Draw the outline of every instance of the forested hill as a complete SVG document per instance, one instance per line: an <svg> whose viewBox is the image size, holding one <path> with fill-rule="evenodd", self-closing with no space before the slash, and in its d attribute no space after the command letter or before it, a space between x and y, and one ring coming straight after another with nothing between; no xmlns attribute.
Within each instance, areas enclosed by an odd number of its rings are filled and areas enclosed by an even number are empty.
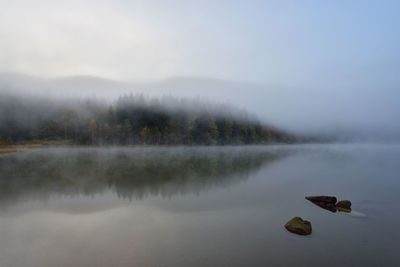
<svg viewBox="0 0 400 267"><path fill-rule="evenodd" d="M282 143L291 143L296 141L294 136L264 125L245 112L225 105L207 104L203 102L194 100L184 100L171 97L155 98L148 98L141 96L123 96L113 103L109 104L97 100L53 101L42 98L26 98L3 94L0 98L0 145L5 145L54 141L65 141L71 144L90 145L123 145L146 144L222 145L233 144Z"/></svg>

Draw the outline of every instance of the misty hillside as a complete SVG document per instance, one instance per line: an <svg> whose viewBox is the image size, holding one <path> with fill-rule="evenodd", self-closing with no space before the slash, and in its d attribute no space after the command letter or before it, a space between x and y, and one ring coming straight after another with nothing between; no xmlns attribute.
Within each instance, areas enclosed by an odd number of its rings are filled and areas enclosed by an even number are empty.
<svg viewBox="0 0 400 267"><path fill-rule="evenodd" d="M273 125L301 135L323 136L343 140L398 140L400 135L400 128L395 119L399 112L396 98L387 99L384 95L366 91L355 96L345 90L331 90L329 94L319 90L299 87L295 88L281 86L229 81L214 78L196 77L173 77L157 81L145 82L119 82L94 76L82 75L48 79L38 78L16 73L0 73L0 91L19 97L31 97L44 96L55 100L95 98L110 103L121 95L142 94L152 97L174 96L180 98L200 99L204 101L212 100L217 103L227 103L245 109L251 113L256 114L262 124ZM327 83L326 87L333 87ZM384 90L393 90L388 87Z"/></svg>
<svg viewBox="0 0 400 267"><path fill-rule="evenodd" d="M50 102L47 98L19 96L2 93L0 97L0 145L6 145L55 141L71 144L98 145L169 144L202 145L252 144L267 143L290 143L296 141L294 136L261 123L253 116L242 110L227 105L206 103L198 100L181 99L172 97L152 98L141 95L123 95L111 104L94 99L78 100L54 100Z"/></svg>
<svg viewBox="0 0 400 267"><path fill-rule="evenodd" d="M308 111L309 107L303 105L305 95L291 93L287 88L250 83L231 81L216 78L198 77L172 77L156 81L140 82L121 82L89 75L80 75L47 79L34 77L17 73L0 73L0 91L6 92L18 95L45 95L56 99L69 98L79 98L94 97L110 101L117 98L121 95L133 93L159 97L170 95L181 98L197 98L207 101L212 100L213 102L228 103L247 110L251 113L255 113L263 122L294 131L301 129L298 124L312 118L312 112ZM287 107L297 108L303 111L295 114L289 113Z"/></svg>

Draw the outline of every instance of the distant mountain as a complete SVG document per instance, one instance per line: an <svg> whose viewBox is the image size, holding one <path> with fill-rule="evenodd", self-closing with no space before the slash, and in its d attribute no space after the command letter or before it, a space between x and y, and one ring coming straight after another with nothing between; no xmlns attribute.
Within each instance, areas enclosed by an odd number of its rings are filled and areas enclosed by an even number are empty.
<svg viewBox="0 0 400 267"><path fill-rule="evenodd" d="M66 85L84 87L84 86L91 87L108 87L112 88L113 87L125 86L128 84L120 82L119 82L109 79L88 75L77 75L73 76L70 76L51 79L50 82L54 83L54 84L58 83Z"/></svg>
<svg viewBox="0 0 400 267"><path fill-rule="evenodd" d="M57 78L51 78L47 79L43 78L38 78L21 74L11 73L0 73L0 90L3 91L19 94L23 93L28 94L44 94L51 97L91 97L96 96L102 98L107 98L111 97L114 98L121 93L122 90L131 87L131 85L124 83L98 77L82 75Z"/></svg>

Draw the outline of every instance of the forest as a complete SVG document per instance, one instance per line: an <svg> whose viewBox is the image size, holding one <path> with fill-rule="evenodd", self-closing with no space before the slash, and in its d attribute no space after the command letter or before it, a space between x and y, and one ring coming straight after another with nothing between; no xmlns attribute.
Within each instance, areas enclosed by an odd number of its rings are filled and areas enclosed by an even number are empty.
<svg viewBox="0 0 400 267"><path fill-rule="evenodd" d="M152 98L141 95L124 95L112 103L108 103L95 99L57 101L36 97L26 97L7 95L0 95L0 145L6 145L36 143L43 143L52 141L75 145L229 145L279 143L292 143L296 141L295 136L263 124L245 111L222 104L211 104L196 100L180 99L172 97Z"/></svg>

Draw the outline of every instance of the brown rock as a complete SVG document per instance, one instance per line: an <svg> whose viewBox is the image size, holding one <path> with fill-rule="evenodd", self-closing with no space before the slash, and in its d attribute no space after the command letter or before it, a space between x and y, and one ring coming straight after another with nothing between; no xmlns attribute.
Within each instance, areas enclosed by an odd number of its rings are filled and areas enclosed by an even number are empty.
<svg viewBox="0 0 400 267"><path fill-rule="evenodd" d="M349 209L347 210L351 209L351 202L348 200L343 200L339 201L336 205L337 207L345 209Z"/></svg>
<svg viewBox="0 0 400 267"><path fill-rule="evenodd" d="M337 202L337 198L333 196L307 196L306 199L313 202L325 203L329 203L334 204Z"/></svg>
<svg viewBox="0 0 400 267"><path fill-rule="evenodd" d="M285 228L289 231L296 234L303 235L310 235L312 231L311 223L310 222L299 217L295 217L293 218L285 224Z"/></svg>
<svg viewBox="0 0 400 267"><path fill-rule="evenodd" d="M324 209L335 213L337 210L337 206L336 208L335 204L331 203L321 202L316 202L312 201L312 203Z"/></svg>

